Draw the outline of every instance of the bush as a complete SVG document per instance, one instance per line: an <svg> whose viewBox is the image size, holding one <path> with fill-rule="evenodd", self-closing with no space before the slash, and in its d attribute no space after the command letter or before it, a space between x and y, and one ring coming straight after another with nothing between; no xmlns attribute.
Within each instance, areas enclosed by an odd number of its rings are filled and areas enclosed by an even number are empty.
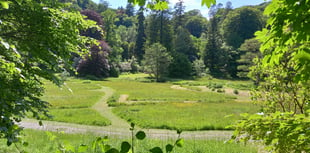
<svg viewBox="0 0 310 153"><path fill-rule="evenodd" d="M240 92L236 89L234 89L233 92L234 94L238 95L239 93Z"/></svg>
<svg viewBox="0 0 310 153"><path fill-rule="evenodd" d="M192 67L191 63L185 55L181 53L179 53L175 55L172 62L169 67L169 75L170 77L179 78L185 78L191 76L192 71Z"/></svg>

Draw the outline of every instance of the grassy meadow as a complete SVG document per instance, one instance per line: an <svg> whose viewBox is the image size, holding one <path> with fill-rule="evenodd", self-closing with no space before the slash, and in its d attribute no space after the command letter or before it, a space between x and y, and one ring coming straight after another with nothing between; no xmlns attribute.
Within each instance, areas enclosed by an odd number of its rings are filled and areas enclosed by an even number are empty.
<svg viewBox="0 0 310 153"><path fill-rule="evenodd" d="M215 103L179 103L175 102L167 103L149 104L125 105L119 106L114 109L114 113L125 119L138 125L144 128L148 128L171 129L175 130L177 129L194 131L192 130L227 130L226 126L230 125L237 121L240 113L254 113L258 111L255 105L249 103L245 103L237 102L229 101L231 102Z"/></svg>
<svg viewBox="0 0 310 153"><path fill-rule="evenodd" d="M156 83L151 80L144 74L133 74L129 75L122 75L118 78L110 78L100 81L95 81L72 78L71 77L61 89L49 82L45 82L45 86L46 92L42 99L51 103L50 114L55 117L48 120L89 125L102 126L111 125L113 128L113 123L116 119L111 118L111 114L118 116L126 121L135 123L139 127L147 129L167 129L188 131L203 130L232 130L225 128L238 120L241 113L254 113L258 111L259 107L247 101L238 101L241 95L235 94L221 93L208 90L202 90L202 86L206 88L216 87L224 90L230 88L230 89L247 90L251 88L251 82L245 81L237 81L203 78L195 80L171 80L165 83ZM25 148L26 151L34 153L49 152L54 152L60 144L76 146L80 144L90 145L98 135L92 133L76 134L70 134L30 130L26 130L24 140L29 141L29 146ZM256 147L232 143L224 143L224 140L212 140L190 139L185 141L185 147L176 149L173 153L208 153L219 152L224 153L245 152L249 153L258 151ZM151 147L158 146L164 148L166 144L173 143L173 140L161 140L153 138L136 142L136 152L142 153L147 152ZM11 153L18 152L15 147L0 146L0 153ZM115 137L111 137L108 142L115 147L119 149L122 139ZM100 112L100 107L108 107L104 110L111 109L110 114ZM111 107L105 106L100 103L107 99ZM121 103L119 100L123 95L125 98ZM174 85L181 88L173 88ZM129 130L125 127L123 131Z"/></svg>
<svg viewBox="0 0 310 153"><path fill-rule="evenodd" d="M80 144L84 144L90 146L97 136L103 137L103 135L95 135L90 133L82 134L67 134L60 132L50 132L31 130L25 130L24 135L22 138L24 141L29 142L27 148L20 144L16 144L17 148L13 145L7 148L5 141L0 139L0 153L18 153L23 150L30 153L52 153L57 151L60 144L69 147L77 148ZM185 140L184 146L181 148L176 148L172 153L238 153L242 152L249 153L256 153L258 149L253 145L247 145L232 143L225 143L225 140ZM135 153L146 153L151 148L158 146L165 149L165 145L169 143L172 144L176 140L169 139L165 140L157 139L146 139L141 141L135 140ZM120 148L122 141L132 142L128 139L123 139L115 138L111 137L107 143L113 147ZM94 152L89 149L85 152L90 153Z"/></svg>
<svg viewBox="0 0 310 153"><path fill-rule="evenodd" d="M148 83L132 81L124 80L111 80L102 82L102 85L110 87L114 89L116 93L116 95L120 95L124 94L129 96L127 100L130 101L144 101L149 102L153 101L162 102L182 102L186 101L205 102L224 102L230 100L236 99L235 96L226 95L218 93L210 92L202 92L191 90L180 90L171 88L172 84L170 83Z"/></svg>
<svg viewBox="0 0 310 153"><path fill-rule="evenodd" d="M248 81L235 81L203 78L195 80L175 80L165 83L155 83L148 79L146 74L132 74L128 75L122 75L118 78L109 78L103 81L93 81L70 78L64 87L60 88L48 82L45 83L46 93L42 99L50 102L52 106L49 112L55 117L52 119L47 119L56 121L101 126L112 124L110 120L101 115L91 107L101 99L105 94L101 87L109 87L113 91L113 95L110 99L110 105L115 106L112 110L118 116L128 121L133 122L139 126L145 128L173 129L192 130L227 130L225 127L232 124L239 119L239 113L254 113L258 111L258 107L248 102L235 102L238 95L234 95L222 93L203 91L197 86L203 86L210 87L210 84L221 88L230 87L236 87L237 89L250 88L252 83ZM126 95L125 102L119 104L118 100L121 95ZM187 90L183 90L172 88L173 85L180 85Z"/></svg>
<svg viewBox="0 0 310 153"><path fill-rule="evenodd" d="M103 116L101 116L98 112L91 108L97 102L106 94L100 89L103 88L94 81L83 80L75 79L69 79L64 86L60 88L50 82L45 82L45 90L46 90L45 94L42 98L43 100L48 101L51 105L50 113L54 118L44 118L48 120L73 123L91 125L95 125L102 126L111 124L111 121Z"/></svg>

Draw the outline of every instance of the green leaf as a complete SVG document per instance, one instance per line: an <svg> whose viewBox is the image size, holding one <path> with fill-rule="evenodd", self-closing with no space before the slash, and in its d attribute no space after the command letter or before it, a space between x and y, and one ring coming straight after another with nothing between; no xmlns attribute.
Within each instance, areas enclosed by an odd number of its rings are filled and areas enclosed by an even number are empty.
<svg viewBox="0 0 310 153"><path fill-rule="evenodd" d="M128 142L124 141L124 143L123 141L121 145L121 149L120 153L126 153L130 150L131 146Z"/></svg>
<svg viewBox="0 0 310 153"><path fill-rule="evenodd" d="M136 136L137 139L142 140L146 137L146 135L144 131L140 131L138 132L137 132L135 136Z"/></svg>
<svg viewBox="0 0 310 153"><path fill-rule="evenodd" d="M183 147L184 145L184 140L185 139L181 138L176 141L176 145L179 147Z"/></svg>
<svg viewBox="0 0 310 153"><path fill-rule="evenodd" d="M1 4L4 9L9 9L9 2L7 1L0 1Z"/></svg>
<svg viewBox="0 0 310 153"><path fill-rule="evenodd" d="M117 149L113 148L109 150L105 153L120 153Z"/></svg>
<svg viewBox="0 0 310 153"><path fill-rule="evenodd" d="M163 153L162 149L158 147L155 147L150 150L148 150L152 153Z"/></svg>
<svg viewBox="0 0 310 153"><path fill-rule="evenodd" d="M154 5L154 9L157 10L163 10L168 9L168 3L163 1L161 1L159 2Z"/></svg>
<svg viewBox="0 0 310 153"><path fill-rule="evenodd" d="M169 144L167 144L166 147L166 151L167 153L172 151L174 147L173 145Z"/></svg>
<svg viewBox="0 0 310 153"><path fill-rule="evenodd" d="M201 3L202 6L206 5L206 6L210 8L212 4L216 4L216 0L202 0Z"/></svg>
<svg viewBox="0 0 310 153"><path fill-rule="evenodd" d="M79 153L82 152L86 152L88 148L88 146L84 144L82 144L78 147L78 151Z"/></svg>

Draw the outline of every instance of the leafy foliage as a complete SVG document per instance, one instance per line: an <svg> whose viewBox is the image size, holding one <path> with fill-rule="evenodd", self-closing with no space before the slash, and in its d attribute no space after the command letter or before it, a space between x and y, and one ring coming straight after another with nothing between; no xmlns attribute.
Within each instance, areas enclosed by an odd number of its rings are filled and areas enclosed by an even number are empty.
<svg viewBox="0 0 310 153"><path fill-rule="evenodd" d="M247 39L253 38L255 32L262 29L263 25L262 20L262 16L261 18L260 13L257 9L250 7L243 7L230 11L227 16L223 22L224 39L227 44L234 47L235 49L239 48L242 43Z"/></svg>
<svg viewBox="0 0 310 153"><path fill-rule="evenodd" d="M159 43L155 43L146 49L143 62L142 62L145 67L145 71L147 72L157 80L155 81L162 81L163 77L167 75L169 64L170 64L172 59L171 55L167 52L167 49L160 44Z"/></svg>
<svg viewBox="0 0 310 153"><path fill-rule="evenodd" d="M187 56L182 53L176 53L173 58L172 62L170 64L168 70L169 68L169 76L175 78L187 78L191 76L192 72L192 65Z"/></svg>
<svg viewBox="0 0 310 153"><path fill-rule="evenodd" d="M86 50L85 44L88 40L89 45L95 42L85 37L81 36L79 31L95 26L94 22L89 21L85 21L83 17L77 12L70 12L65 9L65 5L54 1L47 0L43 2L21 0L19 1L6 1L10 4L8 9L4 9L0 8L0 19L1 17L0 32L0 82L1 86L0 91L1 95L0 104L1 123L0 138L7 138L7 144L9 145L18 140L17 136L21 129L17 124L24 117L26 112L31 112L35 118L40 119L40 114L47 116L47 109L49 104L39 99L43 92L41 77L50 80L57 84L61 84L61 80L53 73L70 69L72 63L70 59L72 53L80 54Z"/></svg>
<svg viewBox="0 0 310 153"><path fill-rule="evenodd" d="M88 75L91 75L100 78L109 76L109 73L110 67L108 59L108 55L110 51L110 48L105 41L99 41L100 44L97 46L98 45L93 45L90 52L90 55L86 55L80 62L77 68L78 75L84 77Z"/></svg>
<svg viewBox="0 0 310 153"><path fill-rule="evenodd" d="M249 68L254 65L254 61L253 63L254 58L261 58L262 55L261 54L259 50L261 43L256 39L247 39L249 40L245 40L245 42L240 46L239 50L241 55L239 60L237 60L238 64L238 76L241 78L247 78L247 76L250 70Z"/></svg>
<svg viewBox="0 0 310 153"><path fill-rule="evenodd" d="M265 13L270 17L267 23L268 29L264 29L260 32L257 32L257 37L262 43L261 50L264 56L263 61L255 61L258 63L253 68L251 73L254 78L259 80L259 90L254 93L254 98L263 104L262 112L254 115L247 116L235 126L237 130L233 138L241 136L241 140L247 141L251 139L263 141L269 150L277 152L310 152L309 143L310 133L305 129L309 129L309 102L310 98L309 81L309 60L308 56L309 38L309 30L304 27L310 24L305 19L309 17L309 1L305 1L273 0L270 5L266 8ZM260 82L263 78L264 82Z"/></svg>

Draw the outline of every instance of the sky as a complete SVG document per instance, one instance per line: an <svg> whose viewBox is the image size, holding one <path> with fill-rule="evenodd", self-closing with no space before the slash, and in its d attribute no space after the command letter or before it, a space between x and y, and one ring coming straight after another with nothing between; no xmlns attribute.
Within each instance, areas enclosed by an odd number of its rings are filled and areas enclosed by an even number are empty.
<svg viewBox="0 0 310 153"><path fill-rule="evenodd" d="M203 16L208 16L208 9L206 6L202 7L201 6L201 0L183 0L186 7L186 10L184 11L188 11L194 9L199 9L201 12ZM265 2L265 0L230 0L232 3L233 8L237 8L246 5L256 5ZM110 7L115 8L117 8L121 6L125 7L127 3L127 0L105 0L109 2ZM170 4L171 2L170 7L173 7L175 3L176 3L180 0L169 0ZM222 3L225 7L225 5L228 0L217 0L217 3ZM93 0L94 2L99 3L100 0Z"/></svg>

